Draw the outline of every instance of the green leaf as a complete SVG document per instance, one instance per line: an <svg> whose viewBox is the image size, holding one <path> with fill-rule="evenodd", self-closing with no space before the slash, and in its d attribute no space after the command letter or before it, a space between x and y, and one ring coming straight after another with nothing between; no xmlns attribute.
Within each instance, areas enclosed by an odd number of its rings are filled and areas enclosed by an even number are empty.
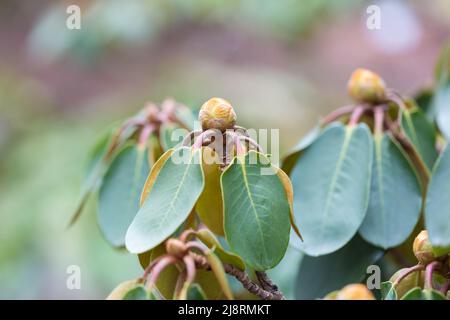
<svg viewBox="0 0 450 320"><path fill-rule="evenodd" d="M450 42L448 42L444 47L441 52L435 67L435 81L438 82L446 82L449 80L450 72Z"/></svg>
<svg viewBox="0 0 450 320"><path fill-rule="evenodd" d="M427 118L423 112L416 108L414 111L406 110L402 112L401 123L407 137L416 148L419 154L426 165L431 170L438 156L435 146L436 142L436 129L432 123Z"/></svg>
<svg viewBox="0 0 450 320"><path fill-rule="evenodd" d="M206 294L199 284L195 283L189 287L187 295L187 300L207 300Z"/></svg>
<svg viewBox="0 0 450 320"><path fill-rule="evenodd" d="M381 283L381 295L383 300L397 300L397 294L394 286L392 282L388 281Z"/></svg>
<svg viewBox="0 0 450 320"><path fill-rule="evenodd" d="M276 265L283 257L287 247L289 239L290 222L289 217L289 205L284 188L279 178L276 174L276 170L265 156L255 151L251 151L242 157L236 157L221 175L221 182L224 204L224 223L226 238L232 251L241 256L248 265L258 271L270 269Z"/></svg>
<svg viewBox="0 0 450 320"><path fill-rule="evenodd" d="M402 298L401 300L446 300L445 296L441 293L435 290L430 290L426 289L422 290L420 287L416 287L407 292Z"/></svg>
<svg viewBox="0 0 450 320"><path fill-rule="evenodd" d="M114 159L105 175L100 189L98 203L98 219L100 228L108 242L115 247L119 247L125 245L125 235L127 230L139 209L139 202L141 190L149 171L147 156L147 150L134 145L130 145L123 148Z"/></svg>
<svg viewBox="0 0 450 320"><path fill-rule="evenodd" d="M450 138L450 83L446 83L441 85L436 89L435 94L433 98L433 107L435 111L436 115L436 122L441 132L448 141Z"/></svg>
<svg viewBox="0 0 450 320"><path fill-rule="evenodd" d="M422 196L421 187L413 168L400 146L394 141L390 135L386 134L382 135L376 135L374 141L374 155L371 184L371 191L367 213L359 232L362 237L371 244L387 249L398 245L405 241L412 232L419 218L422 204ZM404 201L399 201L399 199L404 199Z"/></svg>
<svg viewBox="0 0 450 320"><path fill-rule="evenodd" d="M297 285L295 280L298 274L298 268L304 255L303 253L296 249L291 246L289 246L284 257L277 267L270 270L267 273L274 283L276 283L287 299L290 300L295 299L295 293Z"/></svg>
<svg viewBox="0 0 450 320"><path fill-rule="evenodd" d="M181 128L178 124L171 122L167 122L165 123L164 123L160 126L159 135L161 145L164 151L174 148L183 141L183 136L179 136L173 135L174 131Z"/></svg>
<svg viewBox="0 0 450 320"><path fill-rule="evenodd" d="M427 118L432 120L434 117L430 114L432 111L432 106L431 108L433 95L433 90L429 89L425 89L421 91L414 97L414 99L418 106L423 112L427 117Z"/></svg>
<svg viewBox="0 0 450 320"><path fill-rule="evenodd" d="M101 184L103 176L107 169L111 159L116 153L118 149L123 146L126 141L131 138L138 128L138 125L132 125L126 128L120 127L113 133L108 133L101 136L89 153L88 162L88 172L82 186L80 199L77 207L73 214L69 223L69 227L77 221L83 210L90 196Z"/></svg>
<svg viewBox="0 0 450 320"><path fill-rule="evenodd" d="M304 243L291 237L292 244L307 254L313 256L324 255L335 251L344 246L356 233L364 219L368 204L371 176L373 143L369 128L364 124L360 124L354 127L346 127L341 124L336 123L329 126L313 144L307 148L292 171L291 178L294 190L294 210L297 220L301 222Z"/></svg>
<svg viewBox="0 0 450 320"><path fill-rule="evenodd" d="M223 204L220 179L222 172L220 168L220 163L218 155L210 148L206 147L202 149L202 167L205 178L205 187L196 205L196 210L202 222L213 232L218 235L222 236L224 235L223 224Z"/></svg>
<svg viewBox="0 0 450 320"><path fill-rule="evenodd" d="M126 294L126 293L140 285L143 281L140 279L135 279L131 280L125 281L116 286L107 297L106 300L122 300Z"/></svg>
<svg viewBox="0 0 450 320"><path fill-rule="evenodd" d="M285 156L282 161L282 168L285 173L289 175L291 172L297 161L300 157L305 149L309 146L319 137L321 130L320 125L317 125L307 133Z"/></svg>
<svg viewBox="0 0 450 320"><path fill-rule="evenodd" d="M357 234L353 239L342 248L335 252L324 256L316 257L304 256L298 270L296 299L310 299L321 298L331 291L338 290L350 283L354 283L361 282L367 274L367 267L375 263L384 255L383 250L373 246L366 242Z"/></svg>
<svg viewBox="0 0 450 320"><path fill-rule="evenodd" d="M296 223L293 206L293 202L294 200L292 183L289 177L282 169L278 168L277 169L277 174L285 190L287 200L288 200L290 211L290 220L291 226L293 230L299 238L303 241L303 239L298 227Z"/></svg>
<svg viewBox="0 0 450 320"><path fill-rule="evenodd" d="M425 214L425 224L428 231L430 240L433 246L440 247L446 247L450 246L450 174L450 148L447 144L447 146L437 161L433 170L426 197Z"/></svg>
<svg viewBox="0 0 450 320"><path fill-rule="evenodd" d="M233 295L229 285L223 265L219 258L218 258L211 250L206 253L206 258L211 268L211 269L215 276L225 296L228 300L233 300Z"/></svg>
<svg viewBox="0 0 450 320"><path fill-rule="evenodd" d="M146 180L140 197L140 206L142 206L146 199L151 189L152 189L156 179L159 173L166 162L168 158L169 159L173 152L173 149L169 149L156 161L151 170L151 171Z"/></svg>
<svg viewBox="0 0 450 320"><path fill-rule="evenodd" d="M190 131L194 129L194 123L197 119L196 117L190 108L182 104L177 103L176 107L174 111L177 119L184 127Z"/></svg>
<svg viewBox="0 0 450 320"><path fill-rule="evenodd" d="M200 162L200 150L193 151L191 148L183 147L174 151L170 158L165 162L158 175L145 201L130 226L126 234L126 247L132 253L141 253L151 249L158 245L173 233L186 219L189 215L201 193L204 186L204 178Z"/></svg>
<svg viewBox="0 0 450 320"><path fill-rule="evenodd" d="M124 295L123 300L149 300L150 298L149 292L146 289L143 285L140 285L130 290Z"/></svg>
<svg viewBox="0 0 450 320"><path fill-rule="evenodd" d="M212 233L212 232L205 228L196 231L196 236L209 248L214 250L214 251L224 264L225 263L230 264L236 267L241 270L245 270L245 265L241 258L233 253L226 251Z"/></svg>

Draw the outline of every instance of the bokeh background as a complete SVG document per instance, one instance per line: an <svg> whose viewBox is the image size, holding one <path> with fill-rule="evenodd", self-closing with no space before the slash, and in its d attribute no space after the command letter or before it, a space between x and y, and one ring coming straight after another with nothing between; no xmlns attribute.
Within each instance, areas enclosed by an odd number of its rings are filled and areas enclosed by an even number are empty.
<svg viewBox="0 0 450 320"><path fill-rule="evenodd" d="M234 104L241 125L256 128L279 128L282 151L286 151L323 116L332 109L349 102L346 92L346 80L356 67L366 67L382 74L388 85L410 95L432 83L434 63L450 32L450 2L446 0L419 1L285 0L237 0L43 1L0 1L0 298L49 299L102 299L119 282L136 277L141 272L136 257L108 247L97 228L94 200L73 229L65 228L77 203L86 163L87 152L94 141L110 124L136 112L148 101L159 102L169 95L195 109L212 96L225 97ZM66 25L66 7L71 4L81 5L82 30L67 30ZM81 290L67 290L67 268L70 264L80 266L82 275ZM381 8L381 30L367 30L367 6L375 4ZM278 267L284 278L274 275L284 287L290 283L295 263Z"/></svg>

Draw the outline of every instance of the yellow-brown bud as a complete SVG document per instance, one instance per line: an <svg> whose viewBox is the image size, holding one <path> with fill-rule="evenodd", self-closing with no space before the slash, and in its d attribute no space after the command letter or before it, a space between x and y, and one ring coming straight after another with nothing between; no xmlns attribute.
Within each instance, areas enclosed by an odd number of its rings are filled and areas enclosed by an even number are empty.
<svg viewBox="0 0 450 320"><path fill-rule="evenodd" d="M200 110L199 115L199 120L201 124L203 130L213 129L217 129L223 132L229 129L233 128L236 122L236 114L232 106L227 100L219 98L211 98L203 104Z"/></svg>
<svg viewBox="0 0 450 320"><path fill-rule="evenodd" d="M348 82L348 90L349 94L354 100L358 102L373 103L378 103L382 102L385 98L386 94L386 87L384 82L382 78L378 75L370 70L359 68L353 72Z"/></svg>
<svg viewBox="0 0 450 320"><path fill-rule="evenodd" d="M350 284L341 289L338 293L336 297L336 300L375 300L375 299L372 293L368 290L366 286L362 284Z"/></svg>
<svg viewBox="0 0 450 320"><path fill-rule="evenodd" d="M433 249L428 236L428 231L424 230L423 229L416 237L413 243L413 250L414 254L420 263L425 265L431 262L437 258L433 252Z"/></svg>
<svg viewBox="0 0 450 320"><path fill-rule="evenodd" d="M166 249L167 253L173 255L177 257L183 257L186 253L186 249L185 244L181 241L177 239L172 239L174 238L167 240L166 245Z"/></svg>

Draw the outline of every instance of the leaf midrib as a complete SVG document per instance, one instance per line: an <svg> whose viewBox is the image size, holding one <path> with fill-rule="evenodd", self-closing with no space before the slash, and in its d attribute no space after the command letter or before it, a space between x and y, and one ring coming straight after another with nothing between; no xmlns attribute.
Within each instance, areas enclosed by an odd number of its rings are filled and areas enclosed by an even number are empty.
<svg viewBox="0 0 450 320"><path fill-rule="evenodd" d="M341 151L339 155L337 165L330 184L330 188L328 189L327 196L325 204L324 213L324 217L323 221L328 221L329 209L332 195L334 190L341 171L341 167L345 158L345 154L346 154L349 147L349 144L355 127L347 127L346 130L344 139ZM324 230L326 224L323 222L321 225L320 232L321 238L323 238Z"/></svg>
<svg viewBox="0 0 450 320"><path fill-rule="evenodd" d="M182 186L183 185L187 175L188 170L189 171L191 162L186 167L181 180L175 192L175 194L169 204L169 208L164 212L163 217L164 218L160 219L160 222L157 227L157 230L161 230L161 226L166 222L166 219L169 213L169 212L173 211L174 208L174 204L176 200L177 199ZM191 154L190 160L192 160L192 156ZM169 157L168 161L170 159Z"/></svg>
<svg viewBox="0 0 450 320"><path fill-rule="evenodd" d="M386 215L385 209L384 194L383 171L382 160L383 162L382 149L382 136L377 136L375 139L376 152L377 178L379 186L379 195L381 206L381 217L384 234L385 236L386 234L385 225Z"/></svg>
<svg viewBox="0 0 450 320"><path fill-rule="evenodd" d="M257 212L256 211L255 205L251 194L250 191L249 185L246 173L245 163L245 159L244 158L244 163L240 163L242 171L245 189L246 189L247 195L250 201L252 210L255 216L255 219L258 227L258 231L260 235L261 242L264 250L264 256L267 256L267 247L266 249L263 233Z"/></svg>

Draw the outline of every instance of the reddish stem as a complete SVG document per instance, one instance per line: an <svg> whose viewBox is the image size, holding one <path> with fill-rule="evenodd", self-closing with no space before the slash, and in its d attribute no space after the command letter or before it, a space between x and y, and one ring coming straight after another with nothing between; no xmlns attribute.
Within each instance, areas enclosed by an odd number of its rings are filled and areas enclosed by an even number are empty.
<svg viewBox="0 0 450 320"><path fill-rule="evenodd" d="M359 106L355 108L351 115L350 119L348 123L348 126L356 126L359 121L359 120L366 110L366 108L362 106Z"/></svg>
<svg viewBox="0 0 450 320"><path fill-rule="evenodd" d="M146 144L151 133L154 132L155 128L156 127L152 124L148 124L144 126L139 136L138 147L140 149L141 149L145 148Z"/></svg>
<svg viewBox="0 0 450 320"><path fill-rule="evenodd" d="M341 117L352 112L356 108L354 105L350 105L348 106L344 106L337 109L332 112L322 119L322 124L325 125L326 125L334 121L335 121Z"/></svg>
<svg viewBox="0 0 450 320"><path fill-rule="evenodd" d="M394 282L393 284L394 286L399 284L405 277L414 272L419 271L424 269L424 266L419 264L417 265L416 265L407 269L402 273L399 276Z"/></svg>
<svg viewBox="0 0 450 320"><path fill-rule="evenodd" d="M162 257L153 267L148 281L147 284L150 289L154 284L155 284L160 273L168 266L177 262L179 261L176 257L169 255L165 255L167 256Z"/></svg>
<svg viewBox="0 0 450 320"><path fill-rule="evenodd" d="M434 261L427 265L425 272L425 289L432 289L433 287L432 279L433 273L436 268L440 266L440 262L436 261Z"/></svg>
<svg viewBox="0 0 450 320"><path fill-rule="evenodd" d="M196 273L196 269L195 262L192 256L189 255L185 255L183 258L183 262L185 263L186 267L187 274L186 278L186 282L190 284L194 282Z"/></svg>
<svg viewBox="0 0 450 320"><path fill-rule="evenodd" d="M374 113L374 130L375 134L380 134L380 136L383 132L384 113L383 107L379 106L375 108Z"/></svg>

